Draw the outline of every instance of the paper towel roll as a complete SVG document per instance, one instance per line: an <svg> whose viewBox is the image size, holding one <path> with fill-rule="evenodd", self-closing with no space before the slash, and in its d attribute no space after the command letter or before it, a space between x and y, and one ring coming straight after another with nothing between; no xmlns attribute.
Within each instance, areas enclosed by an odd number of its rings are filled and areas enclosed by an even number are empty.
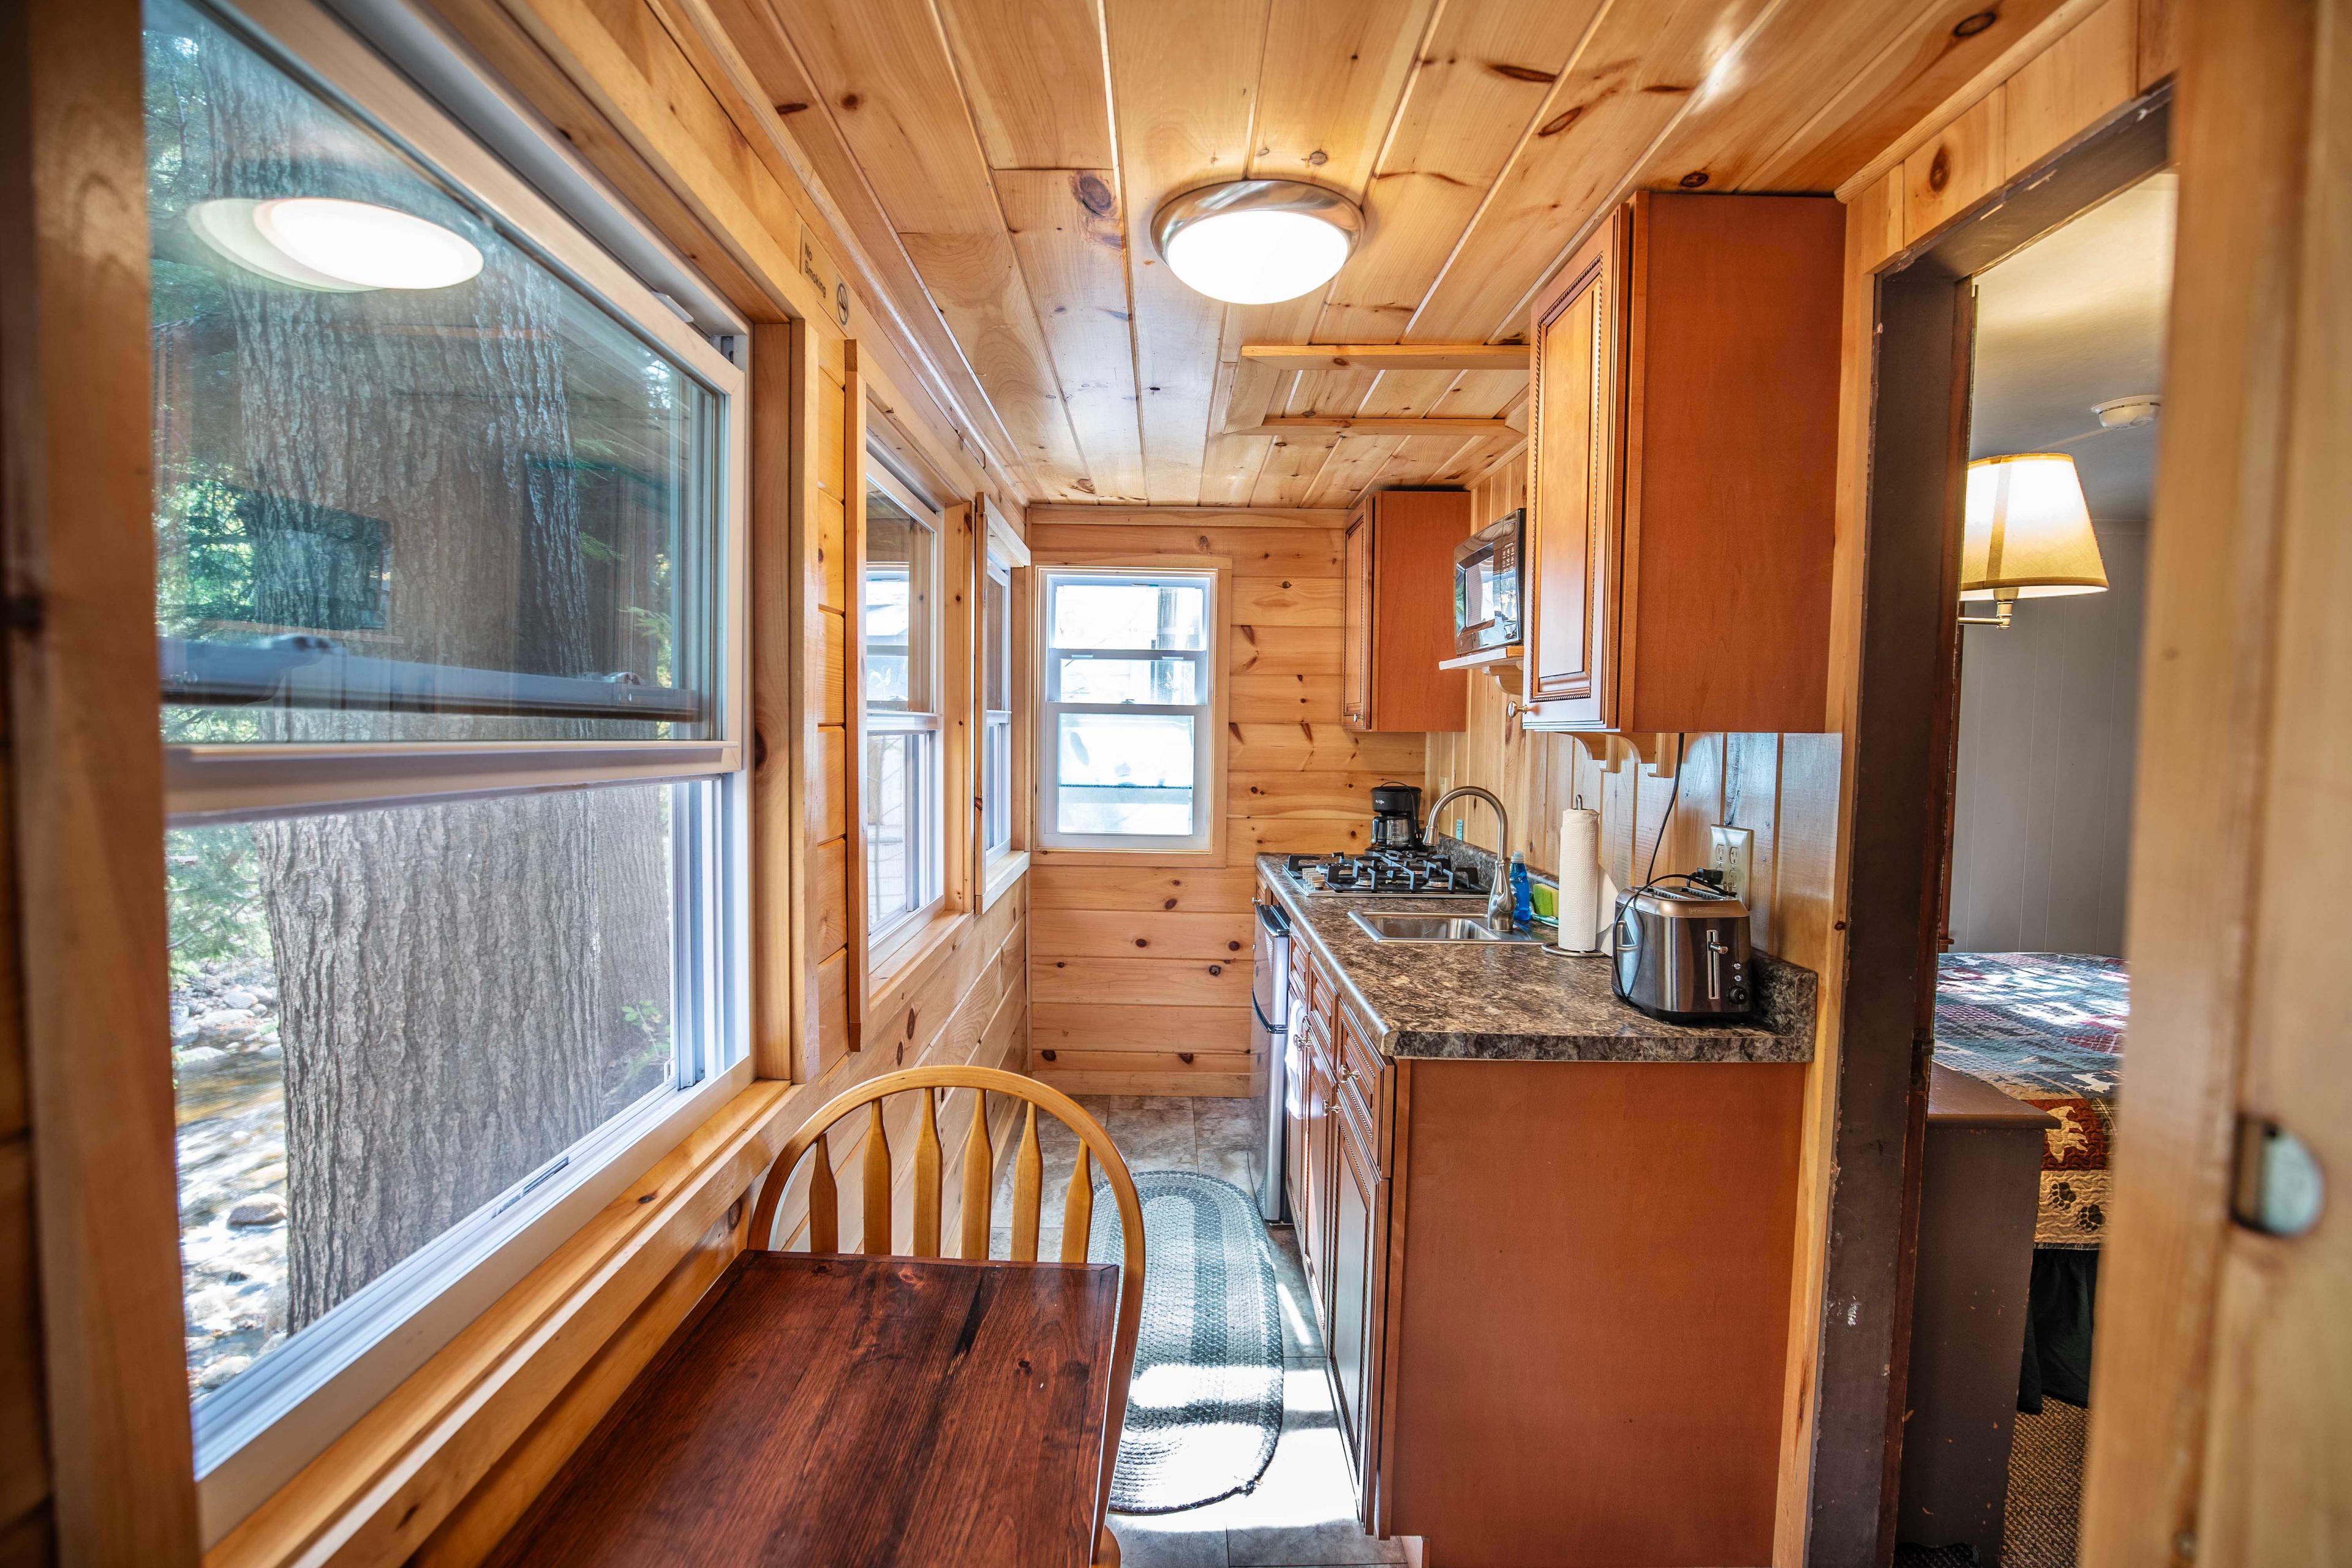
<svg viewBox="0 0 2352 1568"><path fill-rule="evenodd" d="M1559 945L1567 951L1583 952L1597 951L1597 936L1607 921L1601 911L1603 877L1599 862L1601 837L1601 814L1590 809L1568 808L1561 815L1559 875Z"/></svg>

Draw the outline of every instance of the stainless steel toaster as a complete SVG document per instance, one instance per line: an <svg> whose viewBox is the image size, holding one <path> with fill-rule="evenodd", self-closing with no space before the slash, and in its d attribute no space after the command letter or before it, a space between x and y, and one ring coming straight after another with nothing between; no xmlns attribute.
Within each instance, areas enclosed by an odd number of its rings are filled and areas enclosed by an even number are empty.
<svg viewBox="0 0 2352 1568"><path fill-rule="evenodd" d="M1700 887L1651 887L1634 891L1621 900L1614 931L1613 988L1617 996L1653 1017L1678 1024L1744 1018L1751 1010L1749 915L1742 902L1729 894Z"/></svg>

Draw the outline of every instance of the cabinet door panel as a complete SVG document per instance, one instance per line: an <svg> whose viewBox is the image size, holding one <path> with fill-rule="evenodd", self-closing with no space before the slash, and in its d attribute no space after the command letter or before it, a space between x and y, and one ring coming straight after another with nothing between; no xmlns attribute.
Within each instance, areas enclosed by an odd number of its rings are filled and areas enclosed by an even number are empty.
<svg viewBox="0 0 2352 1568"><path fill-rule="evenodd" d="M1371 647L1373 633L1373 567L1371 505L1368 501L1352 517L1345 536L1343 569L1343 718L1349 728L1369 729L1372 722Z"/></svg>
<svg viewBox="0 0 2352 1568"><path fill-rule="evenodd" d="M1530 482L1528 683L1537 710L1528 723L1536 727L1607 727L1613 716L1610 587L1617 537L1610 460L1615 373L1613 346L1617 279L1609 237L1613 226L1570 271L1566 289L1538 308L1534 326L1535 401Z"/></svg>
<svg viewBox="0 0 2352 1568"><path fill-rule="evenodd" d="M1367 1508L1373 1448L1369 1425L1380 1327L1376 1311L1376 1275L1384 1230L1383 1189L1353 1127L1339 1123L1330 1240L1332 1265L1330 1319L1327 1345L1339 1427L1348 1450L1360 1511Z"/></svg>
<svg viewBox="0 0 2352 1568"><path fill-rule="evenodd" d="M1328 1280L1331 1186L1334 1131L1331 1068L1318 1025L1310 1025L1306 1042L1305 1152L1301 1200L1296 1218L1305 1269L1319 1327L1328 1336L1330 1293Z"/></svg>

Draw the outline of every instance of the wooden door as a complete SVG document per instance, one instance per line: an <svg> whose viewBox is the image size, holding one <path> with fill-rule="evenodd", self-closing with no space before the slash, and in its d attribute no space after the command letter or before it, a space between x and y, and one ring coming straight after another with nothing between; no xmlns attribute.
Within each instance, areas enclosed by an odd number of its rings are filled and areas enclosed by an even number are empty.
<svg viewBox="0 0 2352 1568"><path fill-rule="evenodd" d="M2151 542L2128 927L2133 993L2107 1245L2102 1257L2081 1561L2096 1568L2194 1563L2198 1568L2308 1568L2346 1562L2352 1528L2352 1069L2340 890L2352 868L2344 782L2352 775L2352 237L2343 196L2352 186L2351 0L2194 0L2179 10L2183 84L2175 107L2179 210L2165 408Z"/></svg>
<svg viewBox="0 0 2352 1568"><path fill-rule="evenodd" d="M1523 611L1528 620L1526 680L1534 709L1526 721L1529 728L1609 728L1615 716L1614 591L1620 529L1612 460L1623 221L1622 213L1603 228L1537 302L1532 316L1533 367L1528 519L1524 556Z"/></svg>
<svg viewBox="0 0 2352 1568"><path fill-rule="evenodd" d="M1327 1348L1339 1428L1349 1453L1358 1500L1369 1529L1369 1486L1373 1447L1369 1431L1376 1348L1382 1338L1376 1310L1376 1273L1385 1231L1384 1194L1373 1160L1349 1113L1334 1116L1336 1159L1332 1186L1333 1215L1330 1238L1332 1286Z"/></svg>
<svg viewBox="0 0 2352 1568"><path fill-rule="evenodd" d="M1294 968L1294 981L1287 1007L1288 1031L1284 1043L1289 1072L1286 1084L1282 1111L1286 1121L1284 1148L1286 1196L1293 1227L1303 1254L1305 1245L1306 1184L1307 1120L1306 1110L1310 1073L1307 1038L1310 1027L1307 1012L1308 1000L1302 970Z"/></svg>
<svg viewBox="0 0 2352 1568"><path fill-rule="evenodd" d="M1346 531L1343 573L1343 719L1349 728L1369 729L1372 724L1371 658L1373 631L1374 500L1367 496L1350 518Z"/></svg>

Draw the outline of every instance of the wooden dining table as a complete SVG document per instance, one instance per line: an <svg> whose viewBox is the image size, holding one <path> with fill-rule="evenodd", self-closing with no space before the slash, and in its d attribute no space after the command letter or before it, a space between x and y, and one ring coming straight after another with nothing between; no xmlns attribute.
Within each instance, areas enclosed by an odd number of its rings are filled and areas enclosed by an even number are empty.
<svg viewBox="0 0 2352 1568"><path fill-rule="evenodd" d="M1091 1555L1120 1272L1110 1265L944 1260L757 1251L740 1256L501 1545L494 1562L572 1568L664 1564L934 1565L954 1563L1084 1568Z"/></svg>

